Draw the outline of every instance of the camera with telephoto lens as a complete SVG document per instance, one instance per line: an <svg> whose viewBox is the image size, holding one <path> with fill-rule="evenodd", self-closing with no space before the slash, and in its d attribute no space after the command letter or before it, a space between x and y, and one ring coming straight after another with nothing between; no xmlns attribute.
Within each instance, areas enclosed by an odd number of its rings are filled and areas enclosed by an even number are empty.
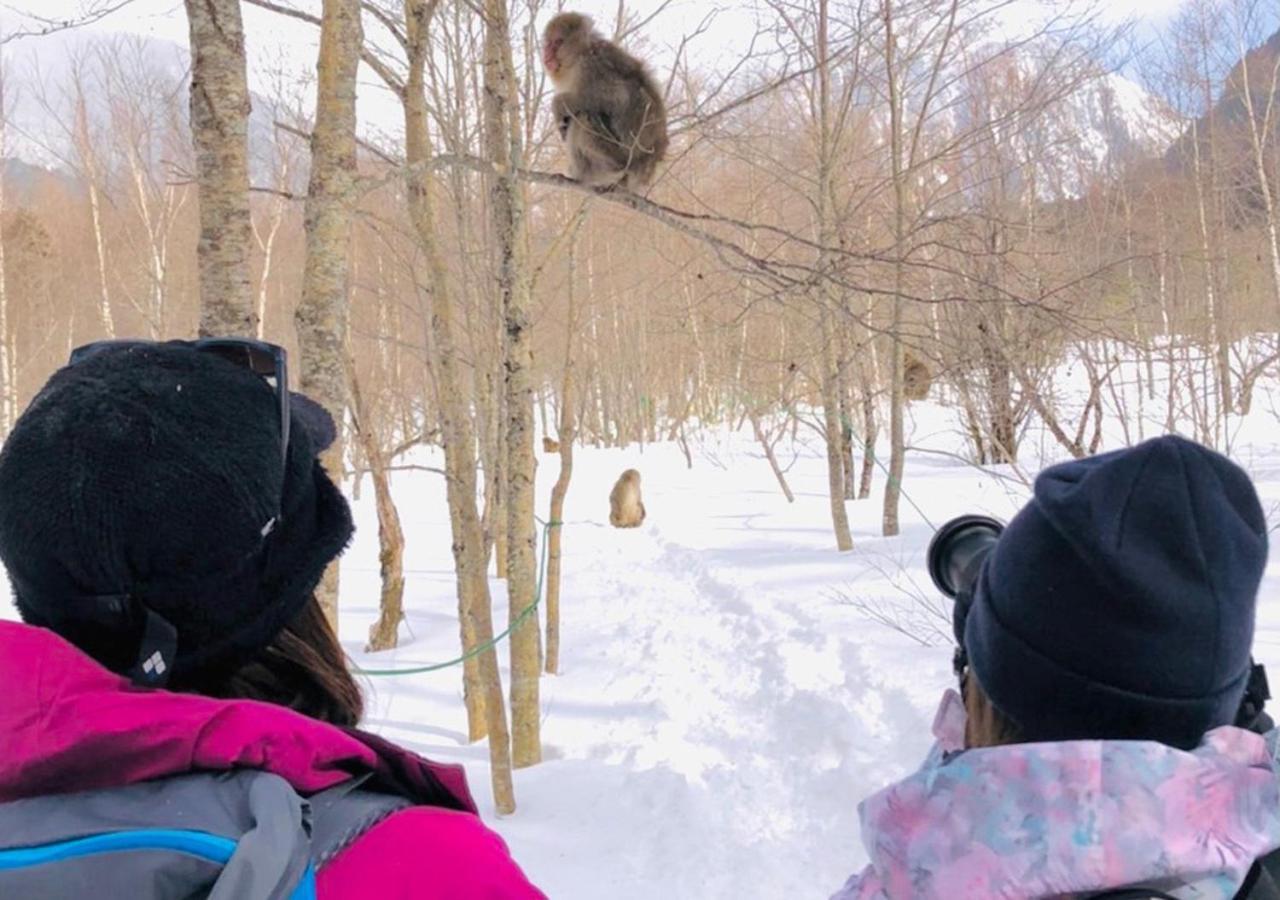
<svg viewBox="0 0 1280 900"><path fill-rule="evenodd" d="M964 626L973 598L973 591L983 562L995 547L1004 529L1003 523L991 517L974 514L952 519L937 530L930 542L927 553L927 564L930 577L939 591L954 602L953 627L956 643L954 666L958 675L968 667L964 646ZM1274 727L1272 718L1264 711L1266 702L1271 698L1266 672L1262 665L1252 662L1245 694L1235 724L1239 727L1264 734Z"/></svg>
<svg viewBox="0 0 1280 900"><path fill-rule="evenodd" d="M996 544L1005 526L997 520L983 515L966 515L948 521L933 536L928 549L928 571L935 585L946 597L954 600L962 593L970 593L983 561Z"/></svg>
<svg viewBox="0 0 1280 900"><path fill-rule="evenodd" d="M1004 528L1003 523L991 517L972 514L952 519L937 530L930 542L927 553L927 564L930 577L939 591L954 602L952 623L956 644L954 667L959 676L968 665L964 649L964 626L972 600L972 592L983 562L997 543Z"/></svg>

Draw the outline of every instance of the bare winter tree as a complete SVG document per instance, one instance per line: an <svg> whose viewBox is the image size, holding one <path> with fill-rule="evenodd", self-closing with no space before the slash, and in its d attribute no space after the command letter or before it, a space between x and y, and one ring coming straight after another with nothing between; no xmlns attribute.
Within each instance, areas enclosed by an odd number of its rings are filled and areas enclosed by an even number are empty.
<svg viewBox="0 0 1280 900"><path fill-rule="evenodd" d="M405 117L405 173L409 211L424 259L431 307L430 318L435 351L441 426L446 458L446 480L452 530L463 646L469 654L481 645L487 648L469 658L463 678L472 740L488 735L495 804L502 814L516 809L511 772L511 747L500 675L492 643L493 626L482 529L476 502L475 438L466 393L463 387L450 278L439 244L439 235L431 192L430 168L433 152L429 130L424 74L429 48L429 27L436 8L436 0L405 0L405 34L408 74L403 90Z"/></svg>
<svg viewBox="0 0 1280 900"><path fill-rule="evenodd" d="M16 364L10 323L9 300L6 283L5 244L2 227L0 227L0 425L6 437L13 425L17 415ZM7 66L2 52L0 52L0 226L4 223L5 212L7 167L4 162L9 113L9 80Z"/></svg>
<svg viewBox="0 0 1280 900"><path fill-rule="evenodd" d="M535 469L531 310L532 301L524 234L525 220L524 200L515 169L523 154L518 85L513 64L506 3L499 0L487 0L484 11L484 108L486 150L495 167L491 192L491 217L497 261L498 288L502 298L506 415L506 492L508 543L508 588L511 620L516 621L538 598L535 520ZM538 622L533 619L516 627L511 636L512 757L515 767L529 766L541 761L539 682L541 665Z"/></svg>
<svg viewBox="0 0 1280 900"><path fill-rule="evenodd" d="M551 492L547 534L546 621L545 672L558 675L560 667L560 607L564 509L574 465L574 445L577 438L577 401L575 345L578 339L578 265L580 236L589 208L584 204L573 218L567 251L566 270L566 307L563 374L559 392L560 414L557 426L557 436L560 470Z"/></svg>
<svg viewBox="0 0 1280 900"><path fill-rule="evenodd" d="M301 352L301 388L328 411L339 426L339 437L322 457L326 468L338 479L342 478L344 453L341 435L348 399L345 359L349 300L348 277L352 214L356 196L356 78L363 41L359 0L325 0L321 25L315 120L311 135L310 178L305 213L306 254L301 301L294 315ZM336 563L328 568L316 595L333 624L337 621L338 569Z"/></svg>
<svg viewBox="0 0 1280 900"><path fill-rule="evenodd" d="M201 228L197 256L200 273L200 334L254 336L256 332L255 312L251 294L249 260L251 241L247 133L251 105L247 82L244 36L239 0L186 0L192 59L190 92L192 137L195 145Z"/></svg>

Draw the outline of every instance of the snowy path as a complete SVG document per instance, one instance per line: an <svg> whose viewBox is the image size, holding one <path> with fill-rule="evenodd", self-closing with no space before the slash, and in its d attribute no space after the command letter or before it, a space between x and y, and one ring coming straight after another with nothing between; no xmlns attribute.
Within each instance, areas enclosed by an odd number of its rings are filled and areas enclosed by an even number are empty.
<svg viewBox="0 0 1280 900"><path fill-rule="evenodd" d="M886 547L873 536L878 503L851 504L866 559L832 552L818 466L803 465L792 478L800 499L790 507L772 486L742 491L743 468L754 478L764 464L746 453L724 471L702 464L689 471L673 447L655 447L640 454L589 450L577 470L565 519L564 674L543 680L545 764L518 774L519 813L498 825L535 878L554 898L826 897L864 857L857 843L856 800L915 766L927 748L931 706L950 677L946 649L925 648L864 619L830 592L877 579L917 553L918 533ZM456 674L444 673L377 685L375 726L425 752L473 763L473 782L479 795L487 794L483 747L445 746L411 723L446 721L461 740ZM603 499L615 474L630 464L643 467L649 520L640 530L608 529ZM424 588L438 609L446 586L433 571L429 584L411 585L410 620L418 639L387 660L444 658L453 637L425 639L443 616L423 617L415 595ZM373 558L360 546L343 576L373 575ZM343 632L352 651L367 619L351 611ZM864 588L895 595L887 583ZM544 466L539 481L550 480L555 466Z"/></svg>

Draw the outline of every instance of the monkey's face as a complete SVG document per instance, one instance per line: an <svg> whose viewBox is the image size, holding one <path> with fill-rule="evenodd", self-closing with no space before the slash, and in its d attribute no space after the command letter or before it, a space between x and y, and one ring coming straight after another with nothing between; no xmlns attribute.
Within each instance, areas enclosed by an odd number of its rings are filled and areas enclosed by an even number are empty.
<svg viewBox="0 0 1280 900"><path fill-rule="evenodd" d="M552 19L545 29L542 50L542 58L545 66L554 81L560 83L568 74L567 69L571 69L576 63L591 29L591 20L579 14L571 13L563 13Z"/></svg>
<svg viewBox="0 0 1280 900"><path fill-rule="evenodd" d="M553 77L560 73L561 64L558 55L563 42L563 36L549 28L544 37L542 52L542 59L547 70Z"/></svg>

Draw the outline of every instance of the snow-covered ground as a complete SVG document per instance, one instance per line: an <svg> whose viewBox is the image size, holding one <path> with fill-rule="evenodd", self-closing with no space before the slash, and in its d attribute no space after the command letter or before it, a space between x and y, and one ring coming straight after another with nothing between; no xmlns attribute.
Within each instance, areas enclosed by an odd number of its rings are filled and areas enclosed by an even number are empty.
<svg viewBox="0 0 1280 900"><path fill-rule="evenodd" d="M1026 497L1027 489L1011 469L979 470L950 455L961 449L951 411L927 402L911 407L909 454L900 538L879 538L881 495L849 504L856 548L845 555L833 550L823 457L817 440L800 429L801 446L783 448L797 502L788 505L748 436L705 430L694 443L693 469L673 445L580 451L564 519L563 674L543 679L545 763L516 774L518 813L502 820L492 815L485 747L466 745L459 669L423 675L369 678L369 727L432 757L466 764L479 802L536 883L556 900L825 897L864 861L856 810L860 798L914 768L930 745L929 727L937 698L951 682L949 646L927 646L866 616L851 599L906 611L932 595L923 560L931 529L955 514L976 511L1008 518ZM371 490L356 504L359 534L343 564L341 637L358 664L387 668L454 657L458 632L443 482L430 472L398 472L394 487L408 537L407 624L401 649L373 657L360 652L377 605L377 533ZM1236 432L1233 454L1257 478L1269 516L1280 506L1280 426L1268 398L1259 398L1254 416ZM642 471L648 521L630 532L607 527L607 492L619 472L632 465ZM1280 570L1273 563L1264 586L1257 649L1260 659L1280 672ZM1054 448L1036 436L1027 441L1020 469L1031 474ZM558 459L543 456L538 478L540 512L544 517ZM502 623L506 605L501 583L495 582L495 606Z"/></svg>

